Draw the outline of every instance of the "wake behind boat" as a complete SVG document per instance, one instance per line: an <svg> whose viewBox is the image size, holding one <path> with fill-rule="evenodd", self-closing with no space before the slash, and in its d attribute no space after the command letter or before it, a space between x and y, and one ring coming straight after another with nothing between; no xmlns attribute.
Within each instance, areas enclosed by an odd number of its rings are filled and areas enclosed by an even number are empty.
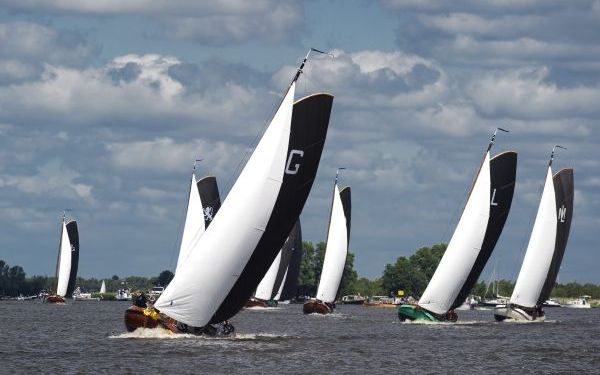
<svg viewBox="0 0 600 375"><path fill-rule="evenodd" d="M459 318L453 310L462 305L478 278L493 250L503 228L510 209L515 185L517 154L513 152L504 152L490 159L490 150L493 145L498 130L505 130L497 128L492 137L469 194L459 222L444 254L433 276L418 303L401 305L398 309L399 320L455 321Z"/></svg>
<svg viewBox="0 0 600 375"><path fill-rule="evenodd" d="M304 206L316 174L326 136L333 98L330 94L314 94L293 103L296 82L308 57L308 53L289 86L277 111L213 221L203 234L192 243L193 248L178 269L173 279L153 307L134 309L128 312L135 324L127 325L128 331L140 327L162 327L176 333L217 334L217 329L210 324L222 323L226 335L234 331L228 320L243 307L280 250Z"/></svg>
<svg viewBox="0 0 600 375"><path fill-rule="evenodd" d="M552 170L555 148L560 146L555 146L552 151L548 165L545 183L534 225L521 269L508 305L495 308L494 316L497 321L511 320L524 321L543 320L545 316L542 305L549 298L557 276L567 243L572 218L574 186L573 185L573 169L563 169L553 176Z"/></svg>

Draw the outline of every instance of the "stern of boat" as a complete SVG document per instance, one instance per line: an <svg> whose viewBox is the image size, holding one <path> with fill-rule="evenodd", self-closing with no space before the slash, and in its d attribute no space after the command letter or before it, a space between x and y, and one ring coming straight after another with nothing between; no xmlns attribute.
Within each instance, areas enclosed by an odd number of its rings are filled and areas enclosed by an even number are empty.
<svg viewBox="0 0 600 375"><path fill-rule="evenodd" d="M439 322L440 320L436 318L433 314L428 311L423 309L417 305L404 304L398 307L398 316L400 321L404 321L408 320L413 321L418 320L422 321Z"/></svg>
<svg viewBox="0 0 600 375"><path fill-rule="evenodd" d="M310 314L314 313L321 314L325 314L332 313L333 309L327 304L321 301L315 300L316 299L312 299L308 301L306 301L303 305L303 313L306 314Z"/></svg>
<svg viewBox="0 0 600 375"><path fill-rule="evenodd" d="M543 312L539 315L530 313L526 309L516 306L505 305L507 306L497 306L494 310L494 316L495 320L499 322L506 321L516 321L520 322L537 321L543 321L545 317Z"/></svg>

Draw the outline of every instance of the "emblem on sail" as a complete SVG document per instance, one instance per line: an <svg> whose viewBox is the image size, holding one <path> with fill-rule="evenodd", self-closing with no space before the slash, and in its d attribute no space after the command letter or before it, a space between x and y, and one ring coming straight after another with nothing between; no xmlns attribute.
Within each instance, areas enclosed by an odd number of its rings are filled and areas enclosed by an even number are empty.
<svg viewBox="0 0 600 375"><path fill-rule="evenodd" d="M495 198L497 189L495 187L492 194L491 202L490 205L493 206L498 206L498 204L499 203L495 202Z"/></svg>
<svg viewBox="0 0 600 375"><path fill-rule="evenodd" d="M304 151L300 150L296 150L294 149L290 151L290 152L286 166L285 173L288 174L297 174L300 167L300 164L296 164L294 165L294 169L290 169L290 168L294 155L298 155L300 158L304 156Z"/></svg>
<svg viewBox="0 0 600 375"><path fill-rule="evenodd" d="M204 213L205 221L210 222L213 220L213 207L209 206L207 207L205 207L203 211Z"/></svg>
<svg viewBox="0 0 600 375"><path fill-rule="evenodd" d="M564 223L565 221L566 214L567 210L564 204L559 208L558 212L558 216L559 222Z"/></svg>

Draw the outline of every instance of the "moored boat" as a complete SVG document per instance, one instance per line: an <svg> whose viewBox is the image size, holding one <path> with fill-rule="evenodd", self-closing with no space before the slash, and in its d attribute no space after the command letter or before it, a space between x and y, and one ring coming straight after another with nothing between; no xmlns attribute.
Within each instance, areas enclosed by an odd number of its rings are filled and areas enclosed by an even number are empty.
<svg viewBox="0 0 600 375"><path fill-rule="evenodd" d="M347 304L360 305L364 304L366 300L367 299L359 294L357 295L348 295L342 296L342 297L339 301L339 303L343 304Z"/></svg>
<svg viewBox="0 0 600 375"><path fill-rule="evenodd" d="M468 198L457 226L445 252L435 272L418 303L401 305L398 310L399 320L454 321L459 317L453 310L462 305L478 278L492 252L501 233L510 209L515 185L517 154L511 151L502 153L491 158L490 153L498 130L506 131L497 127L490 141L468 196Z"/></svg>
<svg viewBox="0 0 600 375"><path fill-rule="evenodd" d="M589 300L592 297L588 295L584 295L574 300L568 301L564 306L564 307L569 308L586 309L591 307Z"/></svg>
<svg viewBox="0 0 600 375"><path fill-rule="evenodd" d="M574 189L572 169L563 169L553 175L552 170L552 164L556 147L562 146L555 146L552 151L548 165L543 191L528 245L520 272L510 299L506 305L495 308L494 317L496 321L512 320L517 321L527 321L542 320L546 317L542 305L549 297L554 286L566 247L572 218Z"/></svg>

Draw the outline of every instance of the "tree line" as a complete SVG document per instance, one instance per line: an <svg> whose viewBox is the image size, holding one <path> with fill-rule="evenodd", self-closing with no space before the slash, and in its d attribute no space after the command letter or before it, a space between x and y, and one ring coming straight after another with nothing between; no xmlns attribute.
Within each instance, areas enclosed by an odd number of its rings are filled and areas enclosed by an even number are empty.
<svg viewBox="0 0 600 375"><path fill-rule="evenodd" d="M425 289L446 249L447 244L442 243L431 246L418 248L411 256L399 256L394 263L386 264L382 276L374 279L359 277L354 268L354 254L349 251L347 257L338 296L353 294L360 294L364 296L383 295L397 295L398 291L403 291L405 296L419 297ZM0 259L0 296L36 295L41 290L53 290L56 282L55 277L39 276L27 277L21 266L10 266ZM326 243L322 241L314 244L310 241L303 241L303 255L300 267L297 296L315 296L320 278L325 254ZM141 290L148 290L157 285L166 287L173 277L173 272L165 270L155 277L129 276L125 277L113 276L109 279L77 278L76 285L85 290L93 292L99 290L104 279L108 291L116 291L120 289ZM600 285L585 283L570 282L565 284L556 284L551 297L564 298L589 295L593 298L600 298ZM491 297L495 291L502 296L511 296L515 281L505 280L496 280L493 287L488 287L485 282L479 281L472 289L471 294L483 297Z"/></svg>

